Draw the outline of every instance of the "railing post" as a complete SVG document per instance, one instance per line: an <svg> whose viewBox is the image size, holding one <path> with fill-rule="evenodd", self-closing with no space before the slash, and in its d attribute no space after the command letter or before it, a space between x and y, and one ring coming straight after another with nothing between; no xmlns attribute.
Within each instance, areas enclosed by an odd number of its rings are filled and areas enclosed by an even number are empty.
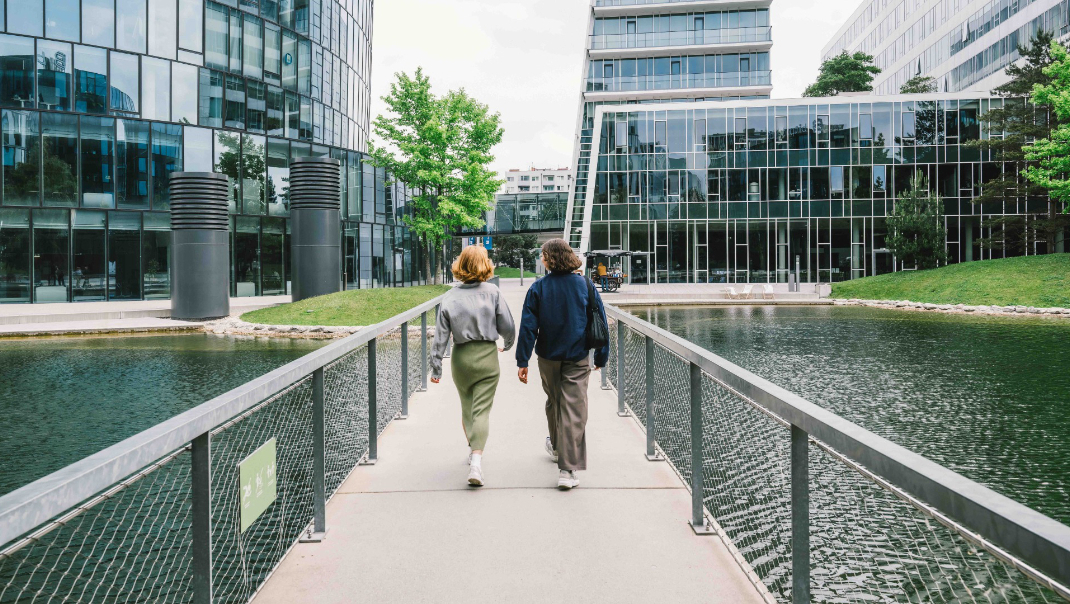
<svg viewBox="0 0 1070 604"><path fill-rule="evenodd" d="M690 363L690 412L692 514L690 524L694 532L698 535L709 535L715 532L706 522L704 511L704 490L703 441L702 374L700 367L694 363Z"/></svg>
<svg viewBox="0 0 1070 604"><path fill-rule="evenodd" d="M626 359L624 342L626 325L619 317L616 322L617 328L617 383L616 383L618 403L618 416L627 418L630 414L626 405L625 393L626 387L625 388Z"/></svg>
<svg viewBox="0 0 1070 604"><path fill-rule="evenodd" d="M810 542L808 476L808 434L799 427L791 425L791 493L792 515L792 604L810 604Z"/></svg>
<svg viewBox="0 0 1070 604"><path fill-rule="evenodd" d="M409 323L407 321L402 323L401 330L401 375L402 379L401 388L401 409L396 418L402 420L407 419L408 415L409 395L408 354L408 345Z"/></svg>
<svg viewBox="0 0 1070 604"><path fill-rule="evenodd" d="M427 319L427 310L421 314L421 383L420 392L427 391L428 373L428 358Z"/></svg>
<svg viewBox="0 0 1070 604"><path fill-rule="evenodd" d="M368 344L368 453L360 465L374 465L377 461L377 378L376 374L377 364L376 358L377 348L377 339L371 339Z"/></svg>
<svg viewBox="0 0 1070 604"><path fill-rule="evenodd" d="M192 441L191 462L192 559L193 573L193 600L195 604L212 604L213 599L211 507L211 471L210 432L206 432Z"/></svg>
<svg viewBox="0 0 1070 604"><path fill-rule="evenodd" d="M653 361L654 353L654 340L649 336L645 336L645 360L646 408L646 458L650 461L661 461L665 460L656 447L656 423L654 405L654 365Z"/></svg>
<svg viewBox="0 0 1070 604"><path fill-rule="evenodd" d="M327 531L326 527L325 516L326 495L325 490L325 407L324 368L315 369L312 375L313 461L313 522L306 536L299 540L303 543L317 543L323 540Z"/></svg>

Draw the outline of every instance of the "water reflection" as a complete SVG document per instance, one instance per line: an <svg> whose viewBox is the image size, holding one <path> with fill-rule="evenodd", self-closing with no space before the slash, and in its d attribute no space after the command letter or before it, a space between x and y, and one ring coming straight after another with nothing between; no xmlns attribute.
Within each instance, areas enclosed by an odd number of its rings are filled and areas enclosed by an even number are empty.
<svg viewBox="0 0 1070 604"><path fill-rule="evenodd" d="M758 374L881 435L1065 523L1070 521L1070 377L1070 321L934 314L851 307L728 307L724 308L642 309L633 312Z"/></svg>

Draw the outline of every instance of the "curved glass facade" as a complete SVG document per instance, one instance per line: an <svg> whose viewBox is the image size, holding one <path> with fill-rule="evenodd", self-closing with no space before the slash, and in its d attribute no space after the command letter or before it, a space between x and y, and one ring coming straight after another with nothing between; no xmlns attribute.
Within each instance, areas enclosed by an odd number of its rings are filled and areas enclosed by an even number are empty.
<svg viewBox="0 0 1070 604"><path fill-rule="evenodd" d="M414 247L401 223L407 192L363 160L369 125L372 0L230 0L30 0L16 4L8 0L0 13L0 138L3 159L0 176L0 303L163 298L169 297L169 229L168 174L175 171L217 171L231 177L232 293L237 296L288 294L289 271L288 172L293 157L330 156L343 162L344 280L351 287L419 282Z"/></svg>

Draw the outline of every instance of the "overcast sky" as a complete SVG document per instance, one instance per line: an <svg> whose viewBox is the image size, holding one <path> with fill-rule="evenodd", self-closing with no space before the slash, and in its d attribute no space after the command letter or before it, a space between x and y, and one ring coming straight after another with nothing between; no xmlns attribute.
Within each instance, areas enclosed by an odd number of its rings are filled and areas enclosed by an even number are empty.
<svg viewBox="0 0 1070 604"><path fill-rule="evenodd" d="M372 90L372 119L385 109L380 98L387 92L396 72L423 67L438 94L461 87L502 115L506 138L496 151L495 169L568 166L572 156L590 0L380 0L375 3ZM773 98L797 98L817 74L821 49L861 0L774 0L771 19L774 41L771 61L773 73Z"/></svg>

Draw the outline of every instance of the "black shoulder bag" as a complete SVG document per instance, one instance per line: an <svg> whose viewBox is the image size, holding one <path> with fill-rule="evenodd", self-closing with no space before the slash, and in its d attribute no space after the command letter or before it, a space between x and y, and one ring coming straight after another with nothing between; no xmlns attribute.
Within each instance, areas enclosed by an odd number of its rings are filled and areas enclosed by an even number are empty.
<svg viewBox="0 0 1070 604"><path fill-rule="evenodd" d="M587 322L585 332L585 345L587 349L600 349L607 345L609 340L608 326L604 317L598 310L595 302L596 298L596 294L593 282L589 279L584 277L587 284L588 292L588 300L586 309L587 317Z"/></svg>

